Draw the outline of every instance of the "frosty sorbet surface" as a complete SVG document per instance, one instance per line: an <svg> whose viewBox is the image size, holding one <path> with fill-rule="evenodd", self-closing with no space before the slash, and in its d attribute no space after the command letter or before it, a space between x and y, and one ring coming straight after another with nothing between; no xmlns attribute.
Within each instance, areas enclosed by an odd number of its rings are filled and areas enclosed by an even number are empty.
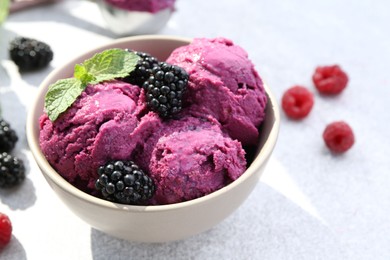
<svg viewBox="0 0 390 260"><path fill-rule="evenodd" d="M172 52L167 62L178 65L185 69L190 74L188 89L188 93L186 99L188 109L188 113L198 116L210 115L218 120L222 126L223 130L229 134L232 138L237 139L245 145L252 145L256 143L258 136L258 127L263 120L265 115L264 111L267 100L262 81L254 67L254 64L249 60L247 52L226 38L206 39L202 38L196 39L190 45L181 47Z"/></svg>
<svg viewBox="0 0 390 260"><path fill-rule="evenodd" d="M145 89L119 80L114 80L88 86L71 107L52 122L44 112L40 119L40 144L42 151L49 162L66 180L83 191L96 195L94 185L98 177L97 168L110 160L132 160L152 178L156 186L155 194L148 203L152 205L175 203L189 200L206 195L227 185L241 176L247 166L244 147L257 145L258 128L264 118L264 111L267 100L262 82L246 52L229 40L222 38L216 39L195 39L190 45L175 49L166 62L178 65L185 69L190 75L188 88L184 97L183 110L173 118L163 118L147 109Z"/></svg>

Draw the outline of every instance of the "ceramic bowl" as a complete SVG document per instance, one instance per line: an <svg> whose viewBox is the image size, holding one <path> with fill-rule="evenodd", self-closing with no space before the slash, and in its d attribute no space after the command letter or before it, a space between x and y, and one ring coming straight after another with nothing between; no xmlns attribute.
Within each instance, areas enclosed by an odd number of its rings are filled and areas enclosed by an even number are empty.
<svg viewBox="0 0 390 260"><path fill-rule="evenodd" d="M105 49L114 48L127 48L147 52L164 61L175 48L190 43L191 39L165 36L135 36L115 40L98 48L93 49L56 69L46 78L40 86L37 95L29 112L26 126L28 143L32 153L43 175L54 192L72 212L94 228L116 237L132 241L145 242L164 242L183 239L207 230L218 224L235 211L245 200L255 187L267 164L277 140L280 120L279 111L276 100L267 85L265 89L269 100L266 110L266 117L260 128L260 135L257 152L253 161L246 171L236 180L227 186L208 195L189 201L168 205L146 206L134 206L113 203L87 194L74 187L59 175L51 166L45 158L40 149L39 142L39 125L38 120L43 111L45 93L49 85L60 79L72 76L74 65L80 63Z"/></svg>

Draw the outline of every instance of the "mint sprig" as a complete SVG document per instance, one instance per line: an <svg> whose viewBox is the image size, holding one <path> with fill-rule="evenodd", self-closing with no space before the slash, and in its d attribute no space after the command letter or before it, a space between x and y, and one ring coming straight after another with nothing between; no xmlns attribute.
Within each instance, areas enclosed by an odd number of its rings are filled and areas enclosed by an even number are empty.
<svg viewBox="0 0 390 260"><path fill-rule="evenodd" d="M0 25L2 24L8 15L10 2L9 0L3 0L1 1L0 2Z"/></svg>
<svg viewBox="0 0 390 260"><path fill-rule="evenodd" d="M81 64L77 64L75 65L73 78L62 79L49 86L48 90L45 97L45 102L44 106L50 120L54 122L58 118L60 114L66 111L70 107L86 88L88 84L96 84L105 81L128 76L135 68L140 57L133 52L129 52L124 49L109 49L95 55Z"/></svg>
<svg viewBox="0 0 390 260"><path fill-rule="evenodd" d="M69 78L67 79L63 79L58 81L54 84L50 86L45 98L45 108L50 120L53 121L57 119L60 114L67 110L67 109L77 98L81 94L85 88L85 85L79 80L75 78Z"/></svg>

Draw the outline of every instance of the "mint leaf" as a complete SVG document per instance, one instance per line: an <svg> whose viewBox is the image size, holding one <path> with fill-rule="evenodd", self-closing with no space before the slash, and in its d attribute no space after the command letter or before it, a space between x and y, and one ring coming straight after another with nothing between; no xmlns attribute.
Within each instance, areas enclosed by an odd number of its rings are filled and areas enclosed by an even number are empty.
<svg viewBox="0 0 390 260"><path fill-rule="evenodd" d="M8 14L9 10L9 6L10 2L9 0L0 0L0 26L6 18Z"/></svg>
<svg viewBox="0 0 390 260"><path fill-rule="evenodd" d="M50 86L46 94L45 99L45 108L50 120L55 121L61 113L63 113L69 107L70 107L85 88L87 84L83 84L79 79L73 78L69 78L67 79L63 79L58 81Z"/></svg>
<svg viewBox="0 0 390 260"><path fill-rule="evenodd" d="M135 68L140 57L135 53L120 49L109 49L95 55L81 64L76 64L74 68L74 78L63 79L58 81L50 86L45 97L45 109L51 121L55 121L61 113L65 112L74 102L77 98L84 90L88 84L96 84L105 81L128 76Z"/></svg>
<svg viewBox="0 0 390 260"><path fill-rule="evenodd" d="M96 80L96 78L92 75L88 73L84 65L76 64L74 70L74 77L78 79L84 84L86 85L90 82L92 82Z"/></svg>
<svg viewBox="0 0 390 260"><path fill-rule="evenodd" d="M77 75L80 79L85 78L90 79L93 77L95 78L88 82L94 84L104 81L128 76L130 72L134 70L140 57L133 52L129 52L125 50L121 49L110 49L94 55L91 59L86 60L83 64L75 67L75 70L77 70Z"/></svg>

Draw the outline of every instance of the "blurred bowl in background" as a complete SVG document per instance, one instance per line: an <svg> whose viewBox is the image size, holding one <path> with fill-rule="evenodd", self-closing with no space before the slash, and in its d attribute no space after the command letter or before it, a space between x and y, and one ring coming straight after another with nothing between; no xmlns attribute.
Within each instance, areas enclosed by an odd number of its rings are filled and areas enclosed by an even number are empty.
<svg viewBox="0 0 390 260"><path fill-rule="evenodd" d="M171 17L171 16L174 11L172 8L166 8L154 13L146 11L131 11L124 9L116 7L109 3L104 0L97 0L97 3L109 30L118 35L121 36L133 35L150 34L156 33L164 27Z"/></svg>

